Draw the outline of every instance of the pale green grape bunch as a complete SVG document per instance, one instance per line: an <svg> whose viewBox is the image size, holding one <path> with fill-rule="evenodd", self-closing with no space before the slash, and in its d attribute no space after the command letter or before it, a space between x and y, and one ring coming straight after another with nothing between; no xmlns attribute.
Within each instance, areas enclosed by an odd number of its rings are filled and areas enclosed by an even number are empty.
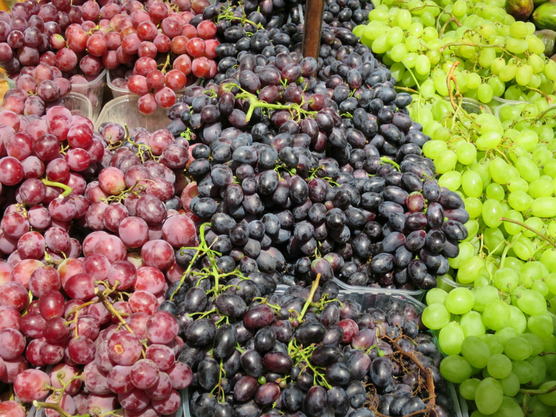
<svg viewBox="0 0 556 417"><path fill-rule="evenodd" d="M445 97L456 90L464 96L495 106L500 103L497 98L512 100L531 100L538 92L553 100L556 77L556 63L544 56L544 44L535 34L535 24L517 21L505 11L505 1L497 0L483 2L442 0L437 2L414 0L398 2L391 0L374 0L376 8L369 13L369 24L354 27L354 33L390 66L394 76L403 87L419 91L425 97L430 97L434 94Z"/></svg>

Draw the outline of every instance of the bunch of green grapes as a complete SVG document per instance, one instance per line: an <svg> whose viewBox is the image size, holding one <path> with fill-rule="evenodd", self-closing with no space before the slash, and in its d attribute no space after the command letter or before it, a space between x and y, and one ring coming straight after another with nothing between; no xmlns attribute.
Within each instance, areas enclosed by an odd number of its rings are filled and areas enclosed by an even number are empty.
<svg viewBox="0 0 556 417"><path fill-rule="evenodd" d="M556 410L556 392L551 391L556 385L556 355L547 353L556 353L556 338L554 334L553 316L547 310L545 299L538 291L522 287L510 295L501 293L493 284L473 289L461 287L448 292L438 288L429 291L426 298L428 305L422 316L423 323L430 328L440 330L438 334L439 345L446 355L440 365L440 371L447 380L459 384L460 395L466 399L474 411L470 417L480 417L491 415L498 417L508 417L528 415L539 417L551 417ZM494 279L517 280L517 270L510 266L497 270L501 274ZM547 284L556 295L556 274L549 274ZM529 272L534 273L543 268L537 264Z"/></svg>
<svg viewBox="0 0 556 417"><path fill-rule="evenodd" d="M423 97L431 97L435 94L446 97L456 86L462 95L494 106L498 102L493 98L500 97L511 100L529 100L532 93L541 93L548 102L553 102L556 77L556 63L544 56L544 43L534 35L535 27L533 23L518 22L504 10L505 0L488 0L484 2L439 0L374 0L376 8L369 13L369 24L355 27L353 32L388 65L399 84L407 89L419 91ZM458 83L447 84L448 76L453 76Z"/></svg>
<svg viewBox="0 0 556 417"><path fill-rule="evenodd" d="M528 104L505 104L499 108L500 119L489 113L471 114L464 110L466 98L456 104L439 98L435 100L416 99L409 110L412 118L424 126L424 131L433 138L423 146L423 154L434 161L440 185L460 194L464 201L470 220L465 224L469 232L466 241L460 243L460 254L449 261L452 269L444 280L452 279L461 284L480 286L492 282L493 273L509 260L520 267L523 262L539 260L546 269L546 273L556 272L556 161L555 157L556 145L553 128L556 124L556 109L543 107L546 102L540 94L536 102ZM542 283L535 283L523 276L518 283L529 288ZM542 295L548 295L544 287ZM512 290L504 287L500 291Z"/></svg>

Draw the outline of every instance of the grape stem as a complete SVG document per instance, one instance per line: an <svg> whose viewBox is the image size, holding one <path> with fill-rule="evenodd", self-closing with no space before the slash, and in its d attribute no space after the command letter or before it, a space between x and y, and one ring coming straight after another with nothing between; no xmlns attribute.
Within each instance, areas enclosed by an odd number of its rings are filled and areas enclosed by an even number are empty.
<svg viewBox="0 0 556 417"><path fill-rule="evenodd" d="M50 181L46 179L41 179L41 180L46 186L50 186L60 188L64 190L59 196L60 198L69 196L72 192L73 191L71 187L70 187L65 184L58 182Z"/></svg>
<svg viewBox="0 0 556 417"><path fill-rule="evenodd" d="M316 278L312 285L311 290L308 297L306 302L298 318L297 318L300 323L302 320L311 303L318 288L320 279L322 274L318 273Z"/></svg>
<svg viewBox="0 0 556 417"><path fill-rule="evenodd" d="M555 248L556 248L556 244L547 237L540 232L522 222L516 220L503 217L500 218L501 222L502 221L513 223L522 227L536 234L542 239L549 243L550 244Z"/></svg>
<svg viewBox="0 0 556 417"><path fill-rule="evenodd" d="M453 81L455 85L458 92L459 92L459 86L454 74L456 68L460 63L460 62L456 60L451 67L446 80L447 87L449 94L450 101L455 112L457 113L458 111L459 106L457 106L454 100L453 93L450 85L450 81Z"/></svg>
<svg viewBox="0 0 556 417"><path fill-rule="evenodd" d="M527 395L535 396L536 395L542 395L550 393L556 391L556 385L544 390L540 389L535 390L533 389L520 389L520 393Z"/></svg>

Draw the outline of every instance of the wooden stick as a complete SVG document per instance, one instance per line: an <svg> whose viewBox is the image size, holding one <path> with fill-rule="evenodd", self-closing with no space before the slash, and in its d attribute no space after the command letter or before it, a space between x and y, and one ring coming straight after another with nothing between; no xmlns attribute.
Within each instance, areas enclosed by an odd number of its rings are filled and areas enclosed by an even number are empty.
<svg viewBox="0 0 556 417"><path fill-rule="evenodd" d="M324 0L307 0L306 5L303 41L302 50L304 57L312 57L317 60L319 55L320 43L323 19Z"/></svg>

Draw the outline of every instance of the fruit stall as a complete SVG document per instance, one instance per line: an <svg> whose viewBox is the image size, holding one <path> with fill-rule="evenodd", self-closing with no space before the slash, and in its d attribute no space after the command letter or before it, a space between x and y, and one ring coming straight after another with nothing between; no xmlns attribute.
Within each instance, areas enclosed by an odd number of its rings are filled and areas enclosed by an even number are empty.
<svg viewBox="0 0 556 417"><path fill-rule="evenodd" d="M28 0L2 3L0 11L0 365L0 417L386 417L553 417L556 407L556 2L537 0L153 0Z"/></svg>

